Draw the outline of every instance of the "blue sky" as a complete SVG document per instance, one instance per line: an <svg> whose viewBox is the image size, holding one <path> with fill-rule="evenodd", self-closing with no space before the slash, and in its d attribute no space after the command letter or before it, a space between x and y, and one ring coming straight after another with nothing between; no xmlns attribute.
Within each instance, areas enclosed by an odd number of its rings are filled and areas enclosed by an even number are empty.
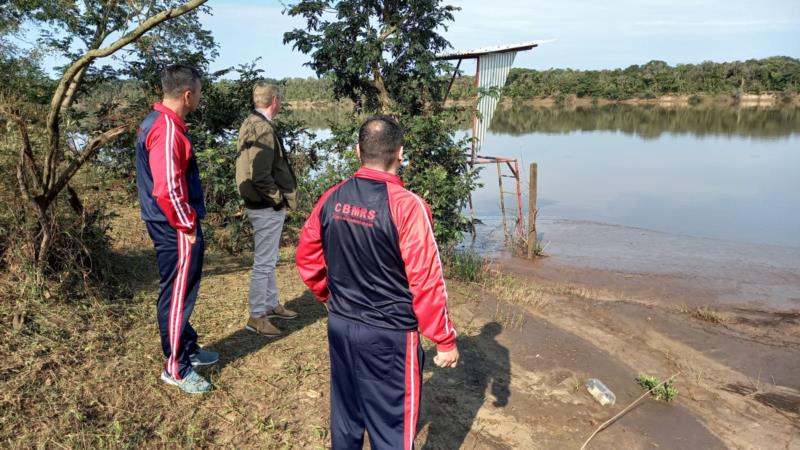
<svg viewBox="0 0 800 450"><path fill-rule="evenodd" d="M656 59L664 60L671 64L739 60L779 55L800 57L800 0L610 0L606 1L552 0L469 0L449 2L461 9L444 35L457 50L545 39L557 40L517 56L515 66L541 69L556 68L596 69L623 67ZM283 6L277 1L235 0L212 0L213 15L203 17L202 21L212 32L220 45L220 56L213 68L222 68L262 57L261 65L270 77L310 76L314 73L302 64L308 59L281 42L283 32L302 25L302 21L282 15Z"/></svg>
<svg viewBox="0 0 800 450"><path fill-rule="evenodd" d="M447 30L442 32L456 50L461 50L547 39L555 41L517 55L515 66L539 69L558 68L591 69L617 68L658 59L673 64L741 60L779 55L800 57L800 0L606 0L467 0L449 2L461 8ZM220 47L220 55L211 68L216 70L252 61L261 56L259 67L266 70L266 76L276 78L314 76L313 72L303 64L309 59L282 42L284 32L304 25L303 21L282 14L284 6L277 0L209 0L213 13L201 17L204 26L212 32ZM48 55L43 63L50 67L63 62ZM468 73L474 72L474 63L465 62L461 67Z"/></svg>

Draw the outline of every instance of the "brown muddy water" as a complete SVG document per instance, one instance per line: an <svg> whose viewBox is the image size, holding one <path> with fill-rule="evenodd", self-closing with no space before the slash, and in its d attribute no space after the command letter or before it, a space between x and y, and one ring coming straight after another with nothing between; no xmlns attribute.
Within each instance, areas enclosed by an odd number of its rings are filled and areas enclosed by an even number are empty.
<svg viewBox="0 0 800 450"><path fill-rule="evenodd" d="M536 263L541 275L614 288L679 304L721 303L726 306L800 311L800 107L744 108L711 106L673 107L613 105L567 109L524 107L498 108L483 146L483 154L518 158L522 171L523 213L527 218L528 164L538 163L538 233L550 257ZM474 240L468 237L463 245L493 256L507 255L503 243L496 167L484 166L479 177L484 186L474 193L475 216L482 221ZM328 124L346 117L344 109L318 109L296 110L292 113L325 138ZM517 209L514 195L504 196L510 224ZM511 179L503 178L505 191L515 190Z"/></svg>
<svg viewBox="0 0 800 450"><path fill-rule="evenodd" d="M616 106L567 110L527 108L499 110L483 146L485 154L517 158L522 168L523 210L527 218L528 164L538 163L538 236L550 257L537 263L542 274L573 281L626 290L631 293L683 303L718 302L730 306L800 311L800 111L796 108L673 108ZM504 254L496 167L488 166L480 174L484 186L474 194L475 214L482 222L475 240L467 239L464 245L487 253ZM504 196L509 219L517 211L514 195ZM513 191L512 179L504 178L504 190Z"/></svg>

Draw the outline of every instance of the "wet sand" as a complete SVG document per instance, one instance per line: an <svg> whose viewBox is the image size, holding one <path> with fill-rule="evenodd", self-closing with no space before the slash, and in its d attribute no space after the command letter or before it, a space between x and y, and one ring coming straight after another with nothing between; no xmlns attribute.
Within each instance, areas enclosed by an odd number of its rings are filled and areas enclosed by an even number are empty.
<svg viewBox="0 0 800 450"><path fill-rule="evenodd" d="M468 328L479 328L480 332L460 336L461 370L446 372L430 369L433 361L428 360L421 417L440 418L428 424L423 422L420 440L427 449L487 448L496 449L549 449L578 448L595 428L642 394L642 390L634 381L637 371L622 359L582 337L522 308L500 304L490 296L481 296L453 309L454 319ZM707 428L680 399L672 404L646 400L593 440L589 449L634 449L657 448L684 449L723 449L727 446ZM604 407L595 402L582 386L587 377L597 377L604 380L617 397L616 405ZM511 324L497 317L498 307L518 317L518 322Z"/></svg>
<svg viewBox="0 0 800 450"><path fill-rule="evenodd" d="M694 305L709 305L721 308L741 308L760 311L800 313L800 248L743 243L680 235L637 228L583 221L548 219L539 221L540 240L545 243L548 256L522 266L521 272L535 273L537 277L553 281L583 284L602 290L608 290L618 295L675 306L683 304ZM506 268L515 271L517 264L506 264Z"/></svg>
<svg viewBox="0 0 800 450"><path fill-rule="evenodd" d="M667 448L713 448L717 445L732 448L800 448L800 249L731 242L670 234L635 228L578 221L550 220L539 223L550 256L530 261L500 253L495 265L503 272L511 273L535 286L546 286L555 294L546 307L526 311L549 325L528 321L519 340L533 347L553 345L558 365L589 377L598 374L612 384L622 383L624 395L632 371L653 371L663 376L681 370L681 401L689 418L681 418L681 410L648 404L647 408L663 408L641 416L634 415L619 424L635 423L633 435L653 437L649 444ZM649 419L673 429L687 430L679 434L653 435L661 427L643 425ZM595 349L589 352L575 350L575 338L582 340L582 346ZM722 442L704 441L707 431ZM599 448L615 448L611 441L601 441ZM648 441L631 442L632 448L642 448ZM561 330L559 335L546 331L550 326ZM693 428L691 422L696 419L703 427Z"/></svg>

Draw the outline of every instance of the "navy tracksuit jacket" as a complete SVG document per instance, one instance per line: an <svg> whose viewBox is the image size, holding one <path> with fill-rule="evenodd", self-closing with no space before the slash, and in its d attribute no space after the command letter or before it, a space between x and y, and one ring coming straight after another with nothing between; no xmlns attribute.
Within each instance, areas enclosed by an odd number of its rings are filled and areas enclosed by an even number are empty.
<svg viewBox="0 0 800 450"><path fill-rule="evenodd" d="M166 359L166 372L179 381L191 371L189 355L197 351L197 335L189 322L198 291L203 263L204 243L200 220L205 214L203 195L198 168L193 152L191 141L186 133L187 127L181 118L169 109L158 103L138 128L136 147L136 170L141 216L154 243L160 277L160 290L157 302L157 313L162 349ZM190 245L187 236L196 229L196 242Z"/></svg>
<svg viewBox="0 0 800 450"><path fill-rule="evenodd" d="M329 307L329 343L331 363L331 429L333 449L362 449L365 427L373 449L412 449L416 431L420 400L423 354L419 339L419 332L436 343L440 352L455 348L456 332L447 314L447 297L438 250L434 239L430 209L422 199L404 188L396 175L361 167L353 177L328 190L320 199L303 227L296 257L297 268L306 285Z"/></svg>

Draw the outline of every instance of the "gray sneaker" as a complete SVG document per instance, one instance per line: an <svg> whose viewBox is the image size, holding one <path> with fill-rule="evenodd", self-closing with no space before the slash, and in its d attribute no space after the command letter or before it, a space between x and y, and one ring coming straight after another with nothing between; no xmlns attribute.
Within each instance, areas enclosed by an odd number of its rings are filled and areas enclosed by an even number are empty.
<svg viewBox="0 0 800 450"><path fill-rule="evenodd" d="M189 356L191 364L194 367L211 365L217 363L219 360L219 353L211 351L198 347L197 351Z"/></svg>
<svg viewBox="0 0 800 450"><path fill-rule="evenodd" d="M212 389L212 385L196 372L192 370L187 376L180 380L176 380L165 371L162 372L161 376L161 380L168 384L176 386L187 393L194 394L198 394L210 392Z"/></svg>

